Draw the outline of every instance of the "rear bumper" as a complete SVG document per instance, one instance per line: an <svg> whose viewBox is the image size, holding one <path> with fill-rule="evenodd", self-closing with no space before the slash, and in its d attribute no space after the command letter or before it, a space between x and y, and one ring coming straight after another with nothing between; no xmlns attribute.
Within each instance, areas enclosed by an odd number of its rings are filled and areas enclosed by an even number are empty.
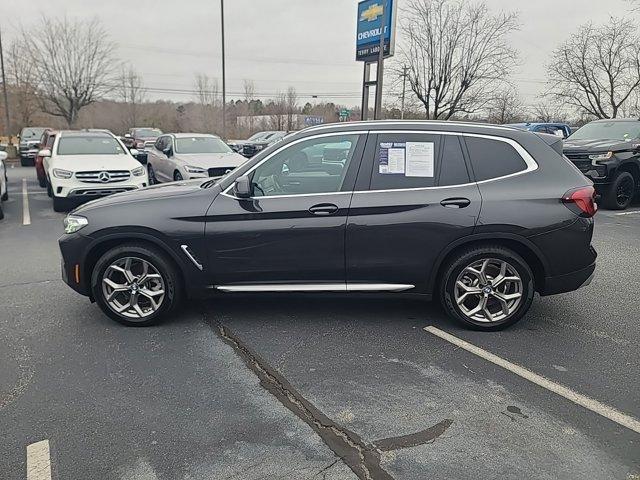
<svg viewBox="0 0 640 480"><path fill-rule="evenodd" d="M563 275L552 277L546 277L544 283L544 288L539 292L541 296L554 295L573 291L590 284L595 274L596 263L595 262L585 268Z"/></svg>

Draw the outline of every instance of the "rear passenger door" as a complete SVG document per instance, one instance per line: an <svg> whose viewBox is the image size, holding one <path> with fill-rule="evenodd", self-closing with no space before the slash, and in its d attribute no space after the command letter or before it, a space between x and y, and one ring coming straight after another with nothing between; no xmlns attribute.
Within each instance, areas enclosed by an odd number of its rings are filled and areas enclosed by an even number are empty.
<svg viewBox="0 0 640 480"><path fill-rule="evenodd" d="M346 235L347 282L351 290L403 290L419 293L429 293L427 286L434 264L445 247L456 240L473 232L481 207L481 199L478 187L472 180L471 172L464 152L462 135L453 133L408 131L385 131L370 135L349 212Z"/></svg>

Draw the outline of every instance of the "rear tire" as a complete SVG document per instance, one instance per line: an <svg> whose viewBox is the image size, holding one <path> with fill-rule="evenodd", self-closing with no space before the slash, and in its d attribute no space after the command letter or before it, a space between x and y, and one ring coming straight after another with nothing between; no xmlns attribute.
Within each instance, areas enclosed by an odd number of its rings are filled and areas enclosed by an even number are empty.
<svg viewBox="0 0 640 480"><path fill-rule="evenodd" d="M612 183L604 193L602 197L602 203L605 208L613 210L624 210L630 206L634 196L636 187L634 177L628 172L621 172L617 174Z"/></svg>
<svg viewBox="0 0 640 480"><path fill-rule="evenodd" d="M0 220L4 219L4 214L1 202L0 204Z"/></svg>
<svg viewBox="0 0 640 480"><path fill-rule="evenodd" d="M91 275L91 289L96 302L104 313L112 319L126 326L142 327L156 324L178 307L182 299L183 285L177 268L170 259L161 250L142 244L131 243L115 247L105 253L96 264ZM143 282L137 283L145 273L141 270L145 261L148 265L147 271L160 276L151 280L153 284ZM112 284L128 286L127 290L117 292L112 288ZM139 292L144 291L151 294L159 305L152 304L148 297ZM129 265L129 276L119 270L119 266L127 271L127 258L132 259ZM138 307L126 307L127 303ZM116 296L109 298L115 292Z"/></svg>
<svg viewBox="0 0 640 480"><path fill-rule="evenodd" d="M182 181L183 179L183 178L180 172L176 170L174 173L174 181Z"/></svg>
<svg viewBox="0 0 640 480"><path fill-rule="evenodd" d="M534 278L530 268L522 257L510 249L497 245L470 247L459 253L447 263L441 280L440 291L441 302L448 315L468 327L478 330L490 331L503 329L518 322L529 311L535 292Z"/></svg>
<svg viewBox="0 0 640 480"><path fill-rule="evenodd" d="M40 187L42 188L46 188L47 185L46 178L42 177L38 177L38 182Z"/></svg>

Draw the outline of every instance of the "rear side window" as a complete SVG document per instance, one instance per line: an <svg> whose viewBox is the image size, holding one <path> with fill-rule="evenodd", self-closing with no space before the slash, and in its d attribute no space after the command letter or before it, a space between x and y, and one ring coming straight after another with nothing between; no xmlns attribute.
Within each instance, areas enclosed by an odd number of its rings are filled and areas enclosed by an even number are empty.
<svg viewBox="0 0 640 480"><path fill-rule="evenodd" d="M376 153L371 180L371 190L387 190L457 185L469 183L470 179L459 137L455 135L444 135L421 133L408 133L379 134L377 138Z"/></svg>
<svg viewBox="0 0 640 480"><path fill-rule="evenodd" d="M467 145L472 166L477 181L492 179L520 172L526 170L527 166L524 160L513 146L505 142L486 138L466 136L465 139Z"/></svg>

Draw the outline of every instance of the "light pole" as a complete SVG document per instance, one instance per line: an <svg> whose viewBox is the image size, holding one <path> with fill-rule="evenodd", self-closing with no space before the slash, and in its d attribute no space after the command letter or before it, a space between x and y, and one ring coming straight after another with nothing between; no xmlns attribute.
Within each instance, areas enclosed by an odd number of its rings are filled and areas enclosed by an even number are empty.
<svg viewBox="0 0 640 480"><path fill-rule="evenodd" d="M225 60L225 33L224 10L224 0L221 0L220 4L221 14L221 23L222 65L222 103L223 101L222 110L222 138L226 140L226 83Z"/></svg>
<svg viewBox="0 0 640 480"><path fill-rule="evenodd" d="M8 138L8 145L11 146L10 116L9 111L9 107L7 89L5 70L3 50L2 41L1 30L0 32L0 67L2 71L2 77L3 89L5 112L6 131Z"/></svg>

